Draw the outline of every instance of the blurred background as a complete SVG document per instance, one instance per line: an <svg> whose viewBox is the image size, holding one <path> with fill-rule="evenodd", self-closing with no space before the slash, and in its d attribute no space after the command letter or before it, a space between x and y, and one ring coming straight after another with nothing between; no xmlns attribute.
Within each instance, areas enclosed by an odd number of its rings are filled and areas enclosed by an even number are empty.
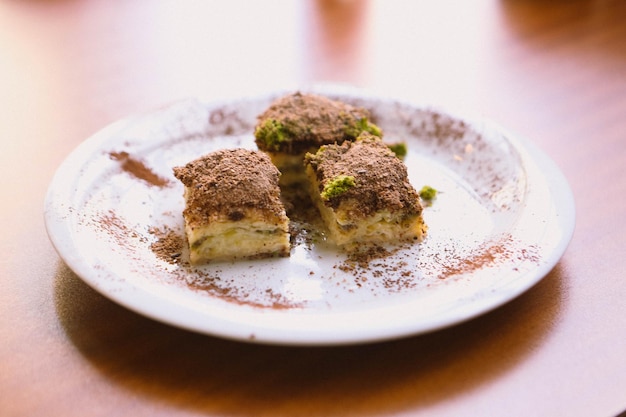
<svg viewBox="0 0 626 417"><path fill-rule="evenodd" d="M411 100L479 111L512 123L514 128L525 126L529 118L540 118L550 108L550 117L571 118L578 110L574 108L554 108L554 103L571 92L572 84L591 85L577 93L592 102L601 102L604 95L626 94L626 36L596 35L598 28L626 17L626 8L621 1L497 0L464 1L338 0L239 0L129 1L113 3L102 0L6 0L0 3L0 90L2 97L0 123L7 118L18 132L35 118L65 119L44 121L61 126L75 125L83 137L102 124L135 112L185 97L199 96L211 99L328 82L347 83ZM584 79L601 78L606 75L607 84L586 83ZM535 114L519 114L518 109L535 108ZM53 116L45 110L51 107L58 109Z"/></svg>

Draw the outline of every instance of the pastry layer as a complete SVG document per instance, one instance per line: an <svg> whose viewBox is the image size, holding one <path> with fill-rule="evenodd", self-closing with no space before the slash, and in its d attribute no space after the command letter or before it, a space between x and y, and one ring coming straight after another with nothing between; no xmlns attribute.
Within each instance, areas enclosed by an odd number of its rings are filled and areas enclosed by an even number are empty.
<svg viewBox="0 0 626 417"><path fill-rule="evenodd" d="M272 225L264 221L251 220L229 221L215 222L209 225L192 228L186 226L186 231L190 247L190 261L195 264L211 260L215 261L242 258L251 258L271 256L289 256L289 235L285 224Z"/></svg>

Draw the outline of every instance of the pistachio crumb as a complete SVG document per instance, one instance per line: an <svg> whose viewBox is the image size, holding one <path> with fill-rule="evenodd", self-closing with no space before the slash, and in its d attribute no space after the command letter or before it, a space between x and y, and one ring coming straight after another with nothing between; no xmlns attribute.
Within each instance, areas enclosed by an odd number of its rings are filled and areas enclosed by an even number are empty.
<svg viewBox="0 0 626 417"><path fill-rule="evenodd" d="M355 186L355 180L353 176L342 175L338 175L330 180L325 184L321 194L322 199L327 200L331 198L335 197L345 192L350 188Z"/></svg>
<svg viewBox="0 0 626 417"><path fill-rule="evenodd" d="M276 151L280 149L280 145L287 140L287 133L284 125L280 121L273 119L266 119L262 125L258 126L255 132L255 136L264 142L268 150Z"/></svg>
<svg viewBox="0 0 626 417"><path fill-rule="evenodd" d="M401 159L407 156L408 151L406 143L402 142L397 142L395 143L391 143L387 144L387 146L397 157Z"/></svg>
<svg viewBox="0 0 626 417"><path fill-rule="evenodd" d="M427 201L431 201L435 199L438 191L434 188L428 185L424 185L419 192L419 196L424 200Z"/></svg>

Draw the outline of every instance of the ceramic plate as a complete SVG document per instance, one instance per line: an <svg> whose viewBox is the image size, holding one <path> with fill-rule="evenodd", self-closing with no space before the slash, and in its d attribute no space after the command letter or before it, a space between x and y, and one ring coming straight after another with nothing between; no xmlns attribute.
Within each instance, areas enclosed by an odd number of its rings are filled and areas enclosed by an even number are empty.
<svg viewBox="0 0 626 417"><path fill-rule="evenodd" d="M321 91L328 96L369 109L375 122L384 130L386 142L404 141L408 147L407 164L410 180L417 190L426 184L440 190L437 198L423 212L430 231L422 243L389 248L358 260L329 246L317 231L302 223L294 234L291 255L285 258L217 263L198 267L190 267L184 242L183 187L172 175L172 168L219 148L255 148L253 133L256 118L279 94L215 103L187 101L115 123L82 143L60 166L51 183L44 208L47 231L57 251L70 268L89 285L115 302L153 319L198 332L232 339L279 344L340 344L370 342L418 334L459 323L500 306L533 286L553 268L566 249L574 228L574 203L568 184L553 163L535 147L486 121L469 120L443 111L353 91Z"/></svg>

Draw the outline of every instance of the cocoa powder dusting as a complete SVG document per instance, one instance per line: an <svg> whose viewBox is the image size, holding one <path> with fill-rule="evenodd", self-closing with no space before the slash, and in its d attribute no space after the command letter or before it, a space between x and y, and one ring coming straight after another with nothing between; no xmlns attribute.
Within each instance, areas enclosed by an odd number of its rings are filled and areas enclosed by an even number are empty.
<svg viewBox="0 0 626 417"><path fill-rule="evenodd" d="M342 175L351 176L356 184L336 196L331 197L324 203L336 210L342 203L349 204L350 215L359 218L364 218L382 210L387 210L391 212L401 212L407 215L418 215L423 211L416 191L408 180L407 169L403 162L378 138L364 132L356 142L345 142L341 145L328 145L323 147L315 154L308 154L304 163L312 168L318 180L321 193L325 184Z"/></svg>
<svg viewBox="0 0 626 417"><path fill-rule="evenodd" d="M96 223L109 235L113 238L120 247L130 250L132 249L135 242L143 244L147 241L146 237L127 225L113 210L110 210L102 214L96 219Z"/></svg>
<svg viewBox="0 0 626 417"><path fill-rule="evenodd" d="M533 245L522 247L509 235L504 235L497 239L480 244L468 253L457 253L452 243L439 252L420 256L419 252L412 251L410 244L388 248L375 245L362 246L359 250L347 254L345 260L336 264L334 268L351 275L357 287L363 287L369 278L377 279L388 292L396 292L417 287L419 281L424 278L431 279L444 280L466 276L485 268L510 264L512 270L517 270L518 266L527 262L538 264L541 260L539 248ZM414 262L418 259L419 268L415 267Z"/></svg>
<svg viewBox="0 0 626 417"><path fill-rule="evenodd" d="M352 251L346 254L346 259L342 262L338 263L335 267L345 273L351 274L354 279L354 284L358 287L362 287L368 280L371 277L379 281L386 290L390 292L398 292L412 288L417 287L418 272L411 268L408 262L399 255L403 250L410 247L407 245L401 245L388 248L377 245L362 245L358 250Z"/></svg>
<svg viewBox="0 0 626 417"><path fill-rule="evenodd" d="M280 173L267 155L258 151L239 148L219 150L205 155L182 166L173 168L174 176L184 184L186 191L186 206L183 213L188 224L194 226L202 226L221 217L234 221L242 220L248 211L263 216L267 222L277 223L286 221L284 210L280 197L278 181Z"/></svg>
<svg viewBox="0 0 626 417"><path fill-rule="evenodd" d="M441 281L451 277L474 273L483 268L504 263L506 261L522 262L527 261L535 263L540 262L540 257L538 253L538 248L532 245L525 248L517 248L513 239L510 235L505 235L498 240L484 243L478 247L468 256L461 257L451 256L442 264L442 268L439 272L437 276Z"/></svg>
<svg viewBox="0 0 626 417"><path fill-rule="evenodd" d="M360 131L356 128L358 121L367 121L370 115L368 109L357 107L319 95L296 92L282 97L276 100L259 116L255 132L261 131L265 122L272 121L284 126L283 133L288 139L271 144L267 143L263 135L257 135L255 142L260 150L267 151L275 151L295 155L300 154L311 149L315 149L324 144L341 143L347 140L354 140Z"/></svg>
<svg viewBox="0 0 626 417"><path fill-rule="evenodd" d="M437 278L441 279L445 279L450 277L474 272L486 266L494 264L498 259L507 254L507 250L505 246L500 243L497 243L480 250L468 257L456 259L454 258L450 259L448 263L443 265L443 268Z"/></svg>
<svg viewBox="0 0 626 417"><path fill-rule="evenodd" d="M184 244L184 237L171 230L167 230L164 232L153 228L150 232L156 235L158 239L152 243L150 247L154 254L160 259L171 264L176 264L180 263Z"/></svg>
<svg viewBox="0 0 626 417"><path fill-rule="evenodd" d="M119 152L110 152L109 155L111 159L119 161L123 170L133 176L146 182L151 185L162 187L167 186L169 182L168 180L161 177L155 173L141 161L130 156L128 152L123 151Z"/></svg>
<svg viewBox="0 0 626 417"><path fill-rule="evenodd" d="M302 303L297 303L291 302L284 296L275 292L269 288L264 291L265 297L268 301L265 303L257 301L244 291L241 291L238 287L222 282L219 275L219 271L215 274L196 271L201 278L192 282L188 283L187 287L192 290L214 296L226 301L241 305L246 305L258 308L269 308L281 310L283 309L298 308L302 308Z"/></svg>

